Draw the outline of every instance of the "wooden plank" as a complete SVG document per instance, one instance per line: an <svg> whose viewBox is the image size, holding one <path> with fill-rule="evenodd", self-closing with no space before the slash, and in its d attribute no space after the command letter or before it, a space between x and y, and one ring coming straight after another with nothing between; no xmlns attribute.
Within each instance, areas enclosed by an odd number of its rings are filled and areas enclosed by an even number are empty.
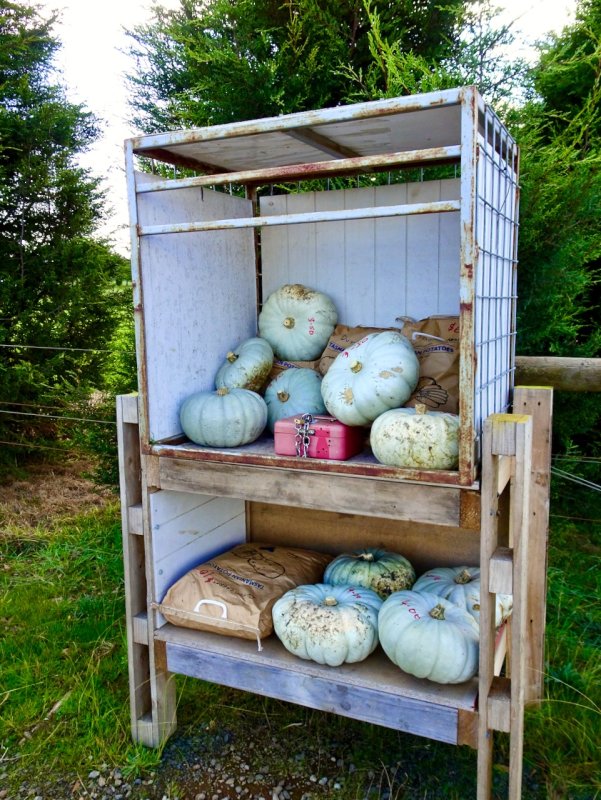
<svg viewBox="0 0 601 800"><path fill-rule="evenodd" d="M128 507L127 510L128 527L130 534L143 535L143 522L142 503L137 503Z"/></svg>
<svg viewBox="0 0 601 800"><path fill-rule="evenodd" d="M489 725L492 730L500 731L510 733L511 718L510 697L511 690L510 687L511 681L507 678L497 676L493 679L488 698L488 715Z"/></svg>
<svg viewBox="0 0 601 800"><path fill-rule="evenodd" d="M146 612L141 612L133 617L133 638L136 643L142 645L148 645L148 618Z"/></svg>
<svg viewBox="0 0 601 800"><path fill-rule="evenodd" d="M129 395L120 395L121 413L123 423L133 424L138 425L138 397L135 393Z"/></svg>
<svg viewBox="0 0 601 800"><path fill-rule="evenodd" d="M515 382L523 387L536 387L540 388L551 387L557 390L573 392L601 392L601 358L554 357L548 356L515 356Z"/></svg>
<svg viewBox="0 0 601 800"><path fill-rule="evenodd" d="M502 456L499 458L498 469L498 479L497 492L500 496L508 484L511 478L514 464L513 459L508 456Z"/></svg>
<svg viewBox="0 0 601 800"><path fill-rule="evenodd" d="M511 548L498 546L495 550L490 560L489 569L489 592L496 594L513 594L513 552Z"/></svg>
<svg viewBox="0 0 601 800"><path fill-rule="evenodd" d="M495 604L493 595L483 589L489 586L490 576L490 560L498 544L498 523L499 497L496 490L498 483L499 459L494 455L492 447L493 431L493 420L489 417L484 423L482 444L481 511L481 536L480 569L481 590L480 601L480 646L479 669L479 716L478 737L477 800L489 800L492 793L492 762L493 740L488 712L488 698L493 680L495 667L494 628Z"/></svg>
<svg viewBox="0 0 601 800"><path fill-rule="evenodd" d="M452 527L429 526L414 522L331 512L299 507L287 507L266 503L249 502L248 509L249 537L252 541L308 548L337 554L370 546L400 553L407 558L419 574L437 566L477 565L479 560L479 532Z"/></svg>
<svg viewBox="0 0 601 800"><path fill-rule="evenodd" d="M299 659L287 652L274 636L264 639L259 653L255 642L198 632L168 625L158 630L156 636L167 643L168 667L170 671L322 710L451 743L458 743L458 709L474 712L476 680L461 685L445 686L405 675L379 650L359 664L346 664L334 668Z"/></svg>
<svg viewBox="0 0 601 800"><path fill-rule="evenodd" d="M143 538L129 530L129 509L141 503L141 479L140 452L137 423L124 421L132 418L132 405L128 396L118 396L116 400L116 411L123 551L126 631L128 646L128 669L131 734L137 742L138 731L137 720L151 710L151 699L149 682L150 668L148 646L137 642L135 618L146 610L145 552Z"/></svg>
<svg viewBox="0 0 601 800"><path fill-rule="evenodd" d="M204 463L167 458L160 458L160 487L177 491L202 492L265 502L274 502L288 506L300 506L344 513L349 513L451 526L459 524L459 490L443 486L427 486L396 481L374 480L364 484L358 478L341 475L330 475L325 489L323 475L301 472L291 475L287 470L266 469L235 464Z"/></svg>
<svg viewBox="0 0 601 800"><path fill-rule="evenodd" d="M529 538L529 526L532 513L530 498L532 459L532 417L515 414L516 421L515 430L516 447L515 456L515 474L512 484L510 511L510 535L509 542L514 551L513 570L513 609L511 619L510 657L511 661L511 710L508 800L520 800L522 783L524 727L524 706L526 695L526 663L525 655L529 630L528 611Z"/></svg>
<svg viewBox="0 0 601 800"><path fill-rule="evenodd" d="M531 414L533 423L533 443L530 497L532 509L529 525L528 632L525 645L526 677L525 702L537 702L543 697L544 647L546 616L548 533L549 519L549 503L553 391L542 388L516 387L514 394L514 407L518 412Z"/></svg>

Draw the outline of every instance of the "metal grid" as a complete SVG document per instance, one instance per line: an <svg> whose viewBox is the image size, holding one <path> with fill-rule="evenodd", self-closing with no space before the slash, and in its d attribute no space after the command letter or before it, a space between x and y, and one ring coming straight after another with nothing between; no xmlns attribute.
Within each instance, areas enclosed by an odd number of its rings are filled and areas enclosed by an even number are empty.
<svg viewBox="0 0 601 800"><path fill-rule="evenodd" d="M486 106L480 112L479 125L475 214L475 233L478 256L475 278L475 301L474 344L476 360L474 411L474 428L480 436L483 422L491 413L508 411L513 386L516 325L517 228L518 204L518 153L516 144L494 113Z"/></svg>

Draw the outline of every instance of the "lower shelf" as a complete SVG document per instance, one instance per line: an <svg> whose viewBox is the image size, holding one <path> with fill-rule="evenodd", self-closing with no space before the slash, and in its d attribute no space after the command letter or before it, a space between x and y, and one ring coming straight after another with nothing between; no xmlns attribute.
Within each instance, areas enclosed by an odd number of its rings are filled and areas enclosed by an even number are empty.
<svg viewBox="0 0 601 800"><path fill-rule="evenodd" d="M155 638L166 643L167 669L172 672L329 712L440 741L475 746L477 719L477 678L459 685L441 685L407 675L397 668L379 648L366 660L357 664L346 664L334 668L299 659L288 653L274 636L262 641L263 650L259 651L256 642L194 631L168 624L155 632Z"/></svg>

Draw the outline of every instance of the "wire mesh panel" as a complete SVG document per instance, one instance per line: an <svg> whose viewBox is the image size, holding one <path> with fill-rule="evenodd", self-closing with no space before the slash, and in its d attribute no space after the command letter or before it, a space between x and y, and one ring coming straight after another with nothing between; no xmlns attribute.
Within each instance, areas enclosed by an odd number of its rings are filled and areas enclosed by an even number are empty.
<svg viewBox="0 0 601 800"><path fill-rule="evenodd" d="M492 413L508 410L513 383L516 322L517 228L518 194L518 154L516 144L491 109L482 105L479 116L478 151L476 176L475 233L478 256L475 277L475 299L474 344L476 359L476 370L474 408L474 428L480 434L484 419Z"/></svg>

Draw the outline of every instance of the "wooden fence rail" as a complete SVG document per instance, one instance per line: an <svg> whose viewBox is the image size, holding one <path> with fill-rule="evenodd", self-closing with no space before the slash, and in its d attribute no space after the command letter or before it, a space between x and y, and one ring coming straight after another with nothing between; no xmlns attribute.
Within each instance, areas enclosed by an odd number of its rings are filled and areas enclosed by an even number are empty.
<svg viewBox="0 0 601 800"><path fill-rule="evenodd" d="M555 390L578 392L601 392L601 358L588 358L516 356L516 372L515 379L516 385L552 386Z"/></svg>

